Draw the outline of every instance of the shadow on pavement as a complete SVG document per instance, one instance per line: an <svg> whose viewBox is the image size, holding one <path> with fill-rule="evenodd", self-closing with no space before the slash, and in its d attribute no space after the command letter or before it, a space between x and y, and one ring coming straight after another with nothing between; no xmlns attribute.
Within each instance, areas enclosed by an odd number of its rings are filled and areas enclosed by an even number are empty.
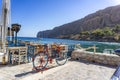
<svg viewBox="0 0 120 80"><path fill-rule="evenodd" d="M28 72L24 72L19 74L16 74L15 77L21 77L31 74L35 74L41 72L41 75L44 71L54 68L58 66L50 66L52 67L47 67L47 69L39 71L33 70Z"/></svg>

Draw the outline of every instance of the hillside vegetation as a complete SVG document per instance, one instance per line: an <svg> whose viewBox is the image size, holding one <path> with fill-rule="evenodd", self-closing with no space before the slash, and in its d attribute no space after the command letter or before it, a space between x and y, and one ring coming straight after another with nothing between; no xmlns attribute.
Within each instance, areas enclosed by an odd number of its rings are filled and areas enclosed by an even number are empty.
<svg viewBox="0 0 120 80"><path fill-rule="evenodd" d="M56 27L51 30L42 31L38 32L37 37L48 38L63 38L72 39L85 40L89 40L106 41L119 41L119 35L120 29L119 31L120 17L120 5L116 6L114 6L106 8L102 10L100 10L92 14L90 14L79 20L69 23Z"/></svg>
<svg viewBox="0 0 120 80"><path fill-rule="evenodd" d="M83 31L78 34L73 35L75 34L67 35L62 35L57 38L67 39L71 39L82 40L86 40L101 41L111 41L115 42L113 41L119 42L120 40L120 25L116 25L114 28L106 27L105 27L101 29L100 28L90 31Z"/></svg>

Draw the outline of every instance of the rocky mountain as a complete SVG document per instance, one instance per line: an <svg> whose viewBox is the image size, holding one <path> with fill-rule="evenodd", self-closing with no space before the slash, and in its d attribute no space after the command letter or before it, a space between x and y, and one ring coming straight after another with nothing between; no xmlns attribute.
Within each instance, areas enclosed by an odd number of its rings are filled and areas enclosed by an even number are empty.
<svg viewBox="0 0 120 80"><path fill-rule="evenodd" d="M38 32L37 37L40 37L47 38L45 37L50 38L59 38L59 37L64 35L64 36L68 35L72 34L70 35L78 34L83 31L88 31L93 30L99 28L109 27L113 27L117 24L120 24L120 5L116 6L114 6L106 8L102 10L100 10L92 14L90 14L79 20L69 23L56 27L51 30L42 31Z"/></svg>

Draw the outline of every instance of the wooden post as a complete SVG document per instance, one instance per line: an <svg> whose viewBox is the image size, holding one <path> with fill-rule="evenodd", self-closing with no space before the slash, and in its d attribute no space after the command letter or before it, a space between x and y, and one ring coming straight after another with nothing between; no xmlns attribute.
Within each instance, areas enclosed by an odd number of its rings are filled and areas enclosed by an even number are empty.
<svg viewBox="0 0 120 80"><path fill-rule="evenodd" d="M94 44L94 55L96 52L96 46Z"/></svg>

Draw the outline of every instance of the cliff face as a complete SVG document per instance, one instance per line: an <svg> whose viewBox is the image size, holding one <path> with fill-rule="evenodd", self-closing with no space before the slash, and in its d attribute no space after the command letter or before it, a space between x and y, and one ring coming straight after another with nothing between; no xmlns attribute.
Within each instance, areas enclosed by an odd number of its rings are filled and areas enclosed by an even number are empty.
<svg viewBox="0 0 120 80"><path fill-rule="evenodd" d="M47 37L52 38L56 38L62 35L78 34L83 31L88 31L93 30L99 28L103 28L107 26L108 27L114 27L116 24L120 24L120 5L117 6L109 7L103 10L100 10L95 13L88 15L85 17L79 20L69 23L53 28L55 29L43 31L38 32L37 37L41 37L45 38Z"/></svg>

